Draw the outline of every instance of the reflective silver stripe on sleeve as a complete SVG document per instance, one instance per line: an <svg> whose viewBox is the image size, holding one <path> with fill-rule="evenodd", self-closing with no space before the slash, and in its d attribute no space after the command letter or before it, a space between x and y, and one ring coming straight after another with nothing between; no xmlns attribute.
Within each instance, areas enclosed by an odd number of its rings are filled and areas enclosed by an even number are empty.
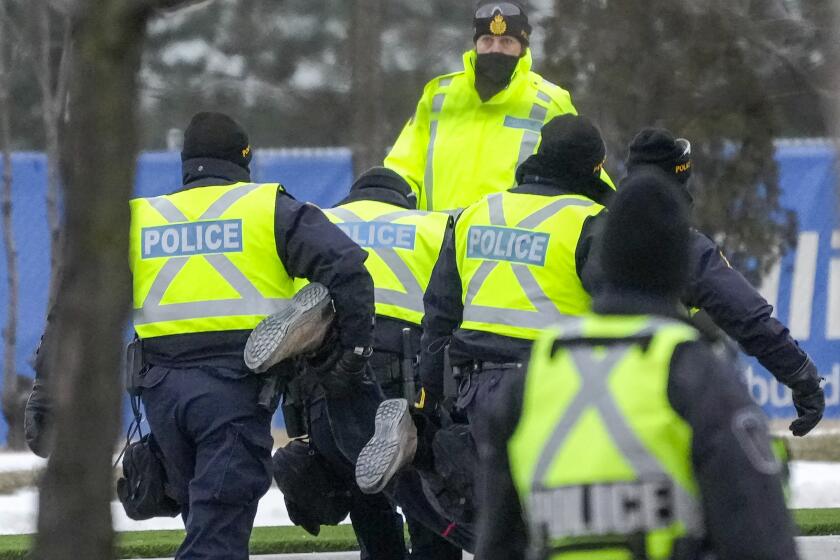
<svg viewBox="0 0 840 560"><path fill-rule="evenodd" d="M540 137L540 133L529 130L524 130L517 162L517 167L523 163L529 156L533 154L539 142Z"/></svg>
<svg viewBox="0 0 840 560"><path fill-rule="evenodd" d="M537 104L534 104L531 111L530 115L530 119L544 123L548 112L547 108Z"/></svg>
<svg viewBox="0 0 840 560"><path fill-rule="evenodd" d="M434 155L437 132L439 121L435 119L430 121L430 132L426 160L426 167L424 179L424 192L426 200L426 209L430 211L433 210L434 180Z"/></svg>
<svg viewBox="0 0 840 560"><path fill-rule="evenodd" d="M540 131L526 130L523 134L517 161L517 166L524 162L529 156L533 154L539 142L540 136ZM530 121L542 123L540 127L544 124L548 114L548 109L540 104L535 102L532 106L529 116ZM552 100L545 92L538 90L536 95L538 99L548 104ZM549 83L544 81L544 84Z"/></svg>
<svg viewBox="0 0 840 560"><path fill-rule="evenodd" d="M453 77L446 77L439 80L439 87L445 87L449 86L452 82L453 81Z"/></svg>
<svg viewBox="0 0 840 560"><path fill-rule="evenodd" d="M432 112L438 113L442 110L443 104L445 100L446 95L442 93L438 93L433 97L432 106Z"/></svg>

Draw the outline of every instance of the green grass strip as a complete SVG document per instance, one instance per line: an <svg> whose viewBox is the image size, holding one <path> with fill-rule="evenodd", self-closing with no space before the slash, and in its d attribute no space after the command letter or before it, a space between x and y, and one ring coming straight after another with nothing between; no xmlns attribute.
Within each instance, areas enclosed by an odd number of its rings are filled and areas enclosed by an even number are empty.
<svg viewBox="0 0 840 560"><path fill-rule="evenodd" d="M802 509L792 510L794 519L800 530L800 535L807 536L840 535L840 508L831 508L829 509Z"/></svg>
<svg viewBox="0 0 840 560"><path fill-rule="evenodd" d="M357 550L358 546L351 525L346 525L322 527L318 537L314 537L297 527L258 527L254 529L250 543L251 554L267 554L327 552ZM117 533L117 557L122 558L145 558L172 557L185 536L183 530L168 530L166 531L144 531ZM0 536L0 560L14 560L25 559L31 544L32 535Z"/></svg>
<svg viewBox="0 0 840 560"><path fill-rule="evenodd" d="M316 538L297 527L258 527L254 529L250 543L251 554L274 554L346 551L358 549L351 525L323 526L320 535ZM121 533L117 535L118 558L143 558L172 557L184 536L184 530L171 530L169 531L142 531ZM832 509L805 509L793 510L793 515L802 536L840 535L840 508ZM16 560L25 559L31 544L31 535L0 536L0 560Z"/></svg>

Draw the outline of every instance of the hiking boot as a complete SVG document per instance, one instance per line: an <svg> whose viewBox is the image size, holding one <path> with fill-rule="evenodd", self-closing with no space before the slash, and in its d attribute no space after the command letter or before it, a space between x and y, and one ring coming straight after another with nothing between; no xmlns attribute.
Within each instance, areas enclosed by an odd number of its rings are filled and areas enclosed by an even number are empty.
<svg viewBox="0 0 840 560"><path fill-rule="evenodd" d="M257 373L264 372L274 365L288 358L313 351L321 345L332 322L334 311L330 294L326 287L319 283L310 283L301 289L292 299L287 307L261 321L251 333L247 341L244 353L244 361L248 368Z"/></svg>
<svg viewBox="0 0 840 560"><path fill-rule="evenodd" d="M410 414L407 399L388 399L379 404L375 419L375 434L362 450L358 458L355 471L356 482L363 493L372 494L381 492L399 470L413 460L417 447L417 431Z"/></svg>

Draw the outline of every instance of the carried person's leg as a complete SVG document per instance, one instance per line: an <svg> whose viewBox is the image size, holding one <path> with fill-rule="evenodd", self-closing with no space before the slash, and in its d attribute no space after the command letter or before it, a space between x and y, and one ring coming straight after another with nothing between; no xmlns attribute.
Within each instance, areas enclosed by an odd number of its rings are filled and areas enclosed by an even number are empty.
<svg viewBox="0 0 840 560"><path fill-rule="evenodd" d="M320 398L310 403L309 414L311 444L325 459L334 473L344 481L351 490L352 498L350 516L362 553L362 558L370 558L371 560L400 559L405 556L405 545L402 518L384 495L380 494L365 496L358 489L354 481L353 466L344 449L339 448L335 427L339 424L337 419L331 419L331 414L343 418L351 411L353 407L344 408L336 405L334 399L329 401L329 413L326 399ZM352 448L355 440L363 436L350 432L345 434L345 446Z"/></svg>

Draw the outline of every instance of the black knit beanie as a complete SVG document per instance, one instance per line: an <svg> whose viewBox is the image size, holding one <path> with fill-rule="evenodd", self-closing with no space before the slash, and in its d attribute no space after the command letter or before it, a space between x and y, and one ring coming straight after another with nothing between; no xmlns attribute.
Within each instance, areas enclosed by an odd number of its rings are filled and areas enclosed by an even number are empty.
<svg viewBox="0 0 840 560"><path fill-rule="evenodd" d="M628 154L626 165L629 174L635 167L643 165L655 165L673 176L682 184L686 184L691 175L692 164L690 146L685 139L677 139L669 130L657 128L645 128L638 133L629 145Z"/></svg>
<svg viewBox="0 0 840 560"><path fill-rule="evenodd" d="M489 0L483 0L477 3L474 19L474 44L481 35L509 36L515 38L522 44L523 48L528 48L532 29L528 21L527 14L522 3L516 0L493 1Z"/></svg>
<svg viewBox="0 0 840 560"><path fill-rule="evenodd" d="M688 278L689 263L688 250L690 231L688 207L683 198L678 195L673 177L654 167L647 167L627 177L620 185L611 205L601 240L605 278L610 285L619 289L623 288L658 296L675 297L681 294Z"/></svg>
<svg viewBox="0 0 840 560"><path fill-rule="evenodd" d="M412 209L416 208L416 196L410 186L402 176L394 170L384 167L372 167L360 175L352 185L348 196L340 203L351 202L357 200L371 200L393 204L403 207Z"/></svg>
<svg viewBox="0 0 840 560"><path fill-rule="evenodd" d="M585 117L569 114L564 114L551 119L541 130L541 142L536 154L531 155L517 170L517 181L528 175L534 175L557 180L584 180L598 177L605 161L606 151L604 142L599 131L591 121Z"/></svg>
<svg viewBox="0 0 840 560"><path fill-rule="evenodd" d="M200 112L192 118L184 134L184 141L181 157L182 161L195 158L209 158L225 160L234 163L247 170L252 158L252 152L248 137L243 128L230 117L222 113L210 112Z"/></svg>

